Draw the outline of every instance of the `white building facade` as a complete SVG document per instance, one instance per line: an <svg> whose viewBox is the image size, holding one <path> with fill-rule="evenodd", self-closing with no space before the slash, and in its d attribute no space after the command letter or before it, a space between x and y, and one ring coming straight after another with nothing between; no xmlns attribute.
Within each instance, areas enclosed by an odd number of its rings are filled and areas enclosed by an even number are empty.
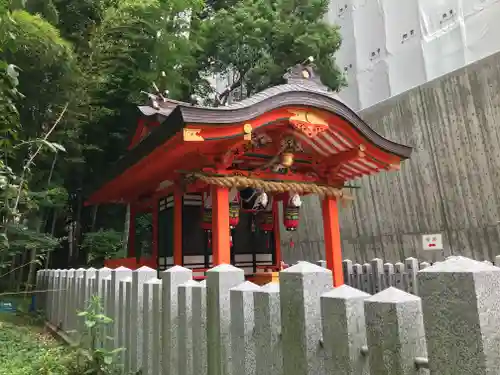
<svg viewBox="0 0 500 375"><path fill-rule="evenodd" d="M346 74L348 86L341 91L340 96L353 109L360 110L371 106L379 102L500 51L500 0L331 0L328 16L328 22L339 25L343 40L342 46L336 55L337 64Z"/></svg>

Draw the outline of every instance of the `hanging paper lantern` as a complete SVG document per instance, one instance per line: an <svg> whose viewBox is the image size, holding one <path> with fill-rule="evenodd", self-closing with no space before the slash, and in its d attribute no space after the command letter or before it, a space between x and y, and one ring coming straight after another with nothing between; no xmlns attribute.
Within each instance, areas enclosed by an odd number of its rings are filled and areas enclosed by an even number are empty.
<svg viewBox="0 0 500 375"><path fill-rule="evenodd" d="M238 224L239 223L240 205L240 199L238 190L234 187L229 193L229 223L230 229L234 229Z"/></svg>
<svg viewBox="0 0 500 375"><path fill-rule="evenodd" d="M265 210L264 211L260 211L257 215L257 219L260 230L264 231L266 233L273 231L274 227L274 219L272 206L272 198L271 198Z"/></svg>
<svg viewBox="0 0 500 375"><path fill-rule="evenodd" d="M212 229L212 201L211 196L209 192L204 192L203 194L202 215L202 221L201 226L205 231L210 232Z"/></svg>
<svg viewBox="0 0 500 375"><path fill-rule="evenodd" d="M289 192L285 201L284 210L284 226L287 231L294 231L298 228L299 220L300 207L302 203L299 195L295 193Z"/></svg>

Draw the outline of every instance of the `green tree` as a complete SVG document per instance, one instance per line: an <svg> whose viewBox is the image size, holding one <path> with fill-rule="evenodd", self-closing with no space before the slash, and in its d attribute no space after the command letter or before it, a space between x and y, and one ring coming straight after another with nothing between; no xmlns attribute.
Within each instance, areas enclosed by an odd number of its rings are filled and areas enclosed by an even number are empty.
<svg viewBox="0 0 500 375"><path fill-rule="evenodd" d="M344 77L335 64L334 54L340 46L341 40L338 27L327 24L324 19L328 9L328 0L303 1L281 0L271 2L259 0L242 0L238 1L215 1L197 23L198 27L193 36L202 47L200 51L198 71L205 74L233 75L230 80L234 83L232 89L238 88L239 94L236 99L244 98L264 89L282 82L282 77L286 69L306 59L310 56L314 58L323 82L333 90L339 90L344 84Z"/></svg>

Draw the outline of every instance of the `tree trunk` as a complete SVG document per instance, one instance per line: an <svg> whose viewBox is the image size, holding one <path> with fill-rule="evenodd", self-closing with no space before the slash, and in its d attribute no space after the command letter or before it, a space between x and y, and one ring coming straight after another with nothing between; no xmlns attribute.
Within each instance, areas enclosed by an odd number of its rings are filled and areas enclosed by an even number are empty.
<svg viewBox="0 0 500 375"><path fill-rule="evenodd" d="M90 232L94 232L96 228L96 223L99 206L100 205L96 205L94 206L93 207L92 216L92 220L91 225Z"/></svg>
<svg viewBox="0 0 500 375"><path fill-rule="evenodd" d="M21 262L19 267L20 267L18 271L13 274L18 273L18 279L14 278L15 281L16 279L17 288L16 286L16 291L19 293L21 290L21 286L23 282L24 275L24 271L26 264L28 256L28 251L24 251L21 258Z"/></svg>
<svg viewBox="0 0 500 375"><path fill-rule="evenodd" d="M25 291L26 293L30 291L34 281L34 277L37 267L36 261L37 257L37 249L35 248L30 251L30 258L28 271L28 275L26 283ZM36 233L42 233L42 227L45 231L46 220L48 213L44 209L41 213L41 217L38 222L36 226Z"/></svg>
<svg viewBox="0 0 500 375"><path fill-rule="evenodd" d="M126 254L128 254L128 250L129 234L130 229L131 211L131 205L129 204L128 203L125 218L124 228L123 235L123 248Z"/></svg>
<svg viewBox="0 0 500 375"><path fill-rule="evenodd" d="M51 236L54 236L55 231L55 227L58 215L58 213L56 209L55 208L52 220L51 229ZM50 262L51 252L48 252L45 261L45 269L48 269L49 267Z"/></svg>
<svg viewBox="0 0 500 375"><path fill-rule="evenodd" d="M11 264L9 274L9 289L13 290L14 289L16 284L15 280L17 263L19 256L20 255L13 255L11 259Z"/></svg>

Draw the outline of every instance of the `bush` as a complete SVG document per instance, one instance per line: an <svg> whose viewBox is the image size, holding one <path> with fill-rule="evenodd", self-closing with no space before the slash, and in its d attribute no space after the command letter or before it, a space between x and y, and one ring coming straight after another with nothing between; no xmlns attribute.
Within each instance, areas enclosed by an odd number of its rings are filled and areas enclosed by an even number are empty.
<svg viewBox="0 0 500 375"><path fill-rule="evenodd" d="M90 232L85 234L80 248L87 254L89 264L95 267L103 267L104 260L124 255L122 233L111 229L105 230L102 229L96 232Z"/></svg>

